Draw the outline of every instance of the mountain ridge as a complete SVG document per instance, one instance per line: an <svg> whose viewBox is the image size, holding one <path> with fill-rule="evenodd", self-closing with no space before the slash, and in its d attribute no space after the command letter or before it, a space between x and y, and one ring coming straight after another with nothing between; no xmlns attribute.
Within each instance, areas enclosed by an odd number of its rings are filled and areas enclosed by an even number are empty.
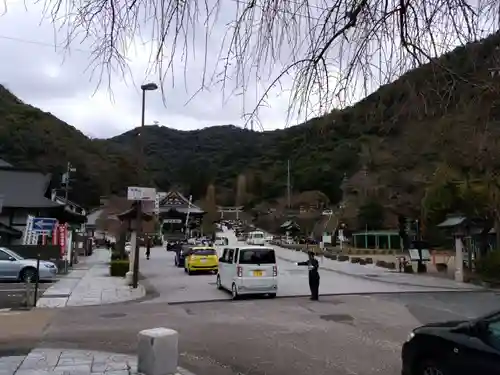
<svg viewBox="0 0 500 375"><path fill-rule="evenodd" d="M496 34L482 41L458 48L431 63L418 67L351 106L285 129L262 132L256 132L231 125L221 125L195 130L182 130L154 125L146 126L143 132L144 155L146 173L139 172L136 149L137 128L107 139L90 139L74 128L51 115L23 103L4 88L0 87L0 142L3 146L0 157L18 166L29 164L54 173L62 173L67 160L76 165L78 173L72 198L89 206L97 205L99 195L123 192L126 187L146 178L163 191L175 186L197 199L203 197L208 184L215 183L220 204L231 204L234 200L237 175L246 175L249 200L254 202L272 201L284 195L286 188L288 159L291 164L292 190L296 192L315 190L325 193L333 205L342 200L342 183L347 175L344 199L349 199L353 207L359 207L365 200L375 198L395 211L418 211L421 199L437 168L444 163L456 168L467 168L480 175L485 168L496 168L500 155L496 139L500 139L500 81L489 76L490 66L498 66L500 37Z"/></svg>

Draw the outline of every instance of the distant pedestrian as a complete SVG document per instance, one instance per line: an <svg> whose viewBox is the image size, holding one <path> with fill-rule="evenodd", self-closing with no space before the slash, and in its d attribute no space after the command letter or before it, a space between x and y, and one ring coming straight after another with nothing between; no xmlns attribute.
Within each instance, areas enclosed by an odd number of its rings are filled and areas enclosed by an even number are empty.
<svg viewBox="0 0 500 375"><path fill-rule="evenodd" d="M319 294L320 276L318 271L319 267L319 263L315 258L314 252L310 251L308 253L309 258L307 261L295 263L299 266L308 266L309 272L309 285L311 293L311 300L317 301L319 298Z"/></svg>
<svg viewBox="0 0 500 375"><path fill-rule="evenodd" d="M146 241L146 257L149 261L150 257L151 243L151 242L150 238L147 238Z"/></svg>

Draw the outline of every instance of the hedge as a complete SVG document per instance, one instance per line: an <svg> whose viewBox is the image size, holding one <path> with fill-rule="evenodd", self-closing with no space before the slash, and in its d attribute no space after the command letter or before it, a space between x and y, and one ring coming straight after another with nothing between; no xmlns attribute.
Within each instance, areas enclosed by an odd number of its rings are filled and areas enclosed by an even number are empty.
<svg viewBox="0 0 500 375"><path fill-rule="evenodd" d="M127 260L128 262L128 255L126 252L123 254L122 254L118 251L113 251L111 254L111 261L122 260Z"/></svg>
<svg viewBox="0 0 500 375"><path fill-rule="evenodd" d="M110 262L110 276L123 277L125 277L126 274L129 270L129 261L127 260L115 260Z"/></svg>
<svg viewBox="0 0 500 375"><path fill-rule="evenodd" d="M410 264L406 265L405 265L403 270L405 274L406 273L414 273L413 266Z"/></svg>

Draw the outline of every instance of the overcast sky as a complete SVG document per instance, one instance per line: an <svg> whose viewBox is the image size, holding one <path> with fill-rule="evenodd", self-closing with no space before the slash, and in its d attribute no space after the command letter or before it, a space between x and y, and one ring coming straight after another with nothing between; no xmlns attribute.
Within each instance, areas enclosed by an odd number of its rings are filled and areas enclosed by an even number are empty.
<svg viewBox="0 0 500 375"><path fill-rule="evenodd" d="M140 84L156 79L155 75L146 75L150 51L136 42L136 51L129 54L131 76L126 83L119 73L112 76L112 98L105 82L96 91L98 80L87 68L91 60L90 49L85 45L73 44L70 53L61 48L54 48L63 40L63 34L55 32L49 21L42 22L41 5L29 5L27 10L23 1L8 0L8 10L0 19L0 49L3 55L0 61L1 83L24 101L45 111L50 112L90 136L102 138L117 135L140 124ZM229 124L243 126L243 99L241 95L231 95L227 91L224 103L220 85L212 85L208 91L201 92L186 104L199 87L203 73L203 37L196 56L191 55L186 74L183 63L178 62L174 68L175 87L166 84L166 106L162 100L160 92L148 92L146 124L157 121L162 125L184 130L197 129L212 125ZM269 107L259 110L259 117L264 128L268 130L285 127L289 93L276 90L269 96ZM213 45L212 61L216 57L226 26L222 16L219 30L215 30L209 44ZM254 107L257 95L255 85L251 85L245 101L246 111ZM268 82L259 82L262 92ZM298 122L293 119L288 124Z"/></svg>
<svg viewBox="0 0 500 375"><path fill-rule="evenodd" d="M0 47L3 55L0 61L0 82L25 102L52 113L92 137L111 137L140 125L141 94L139 85L152 81L158 82L158 77L151 69L151 32L154 28L150 15L139 14L138 19L148 19L142 31L142 40L136 33L131 48L127 49L128 74L111 73L111 92L108 86L106 74L99 87L99 72L92 74L92 42L104 40L99 32L95 40L74 40L69 51L61 46L67 33L55 29L49 20L43 21L43 0L30 4L20 0L7 0L7 11L0 18ZM257 101L287 63L304 58L306 49L325 27L311 26L324 12L329 0L309 0L307 11L319 13L311 16L291 17L287 8L275 14L262 13L267 22L274 22L271 40L283 40L280 60L261 64L269 67L267 74L246 80L246 93L242 95L241 87L235 80L227 81L224 91L215 72L220 73L222 66L219 54L229 23L235 19L235 9L243 4L243 0L225 0L219 3L220 7L207 42L209 56L205 57L205 30L203 14L197 24L196 38L189 38L189 55L183 55L181 46L177 48L172 71L164 77L163 94L159 91L147 93L146 125L155 123L183 130L199 129L207 126L227 124L243 126L246 121L241 116L255 108ZM369 29L359 27L328 50L328 78L321 77L319 87L332 86L339 82L345 82L336 95L321 98L326 107L316 107L318 94L301 95L308 98L312 105L307 112L286 118L294 76L284 76L277 87L268 93L266 106L259 109L259 122L266 131L302 122L306 118L327 112L339 106L339 100L351 104L384 83L390 82L405 70L414 66L414 62L409 61L395 33L389 31L374 38ZM463 43L453 32L455 26L441 22L429 28L420 43L425 47L430 34L442 44L436 54ZM304 14L303 3L297 1L279 2ZM257 22L248 27L254 37L267 26ZM360 69L350 69L349 56L356 58ZM203 76L207 78L204 90L193 97L202 85ZM364 55L359 55L357 49L360 45L367 46ZM288 38L297 39L298 43L292 48ZM371 44L366 42L365 32L373 38ZM484 27L484 36L495 27ZM444 11L444 21L450 21L449 13ZM304 22L295 28L289 25L297 22ZM250 49L249 55L254 57L259 54ZM206 4L207 1L180 4ZM342 98L346 91L349 91L349 99ZM342 75L353 70L357 75ZM99 20L108 24L109 17ZM265 5L256 5L257 12ZM71 0L61 0L64 6ZM100 29L104 26L100 22L96 27ZM54 5L57 0L46 0Z"/></svg>

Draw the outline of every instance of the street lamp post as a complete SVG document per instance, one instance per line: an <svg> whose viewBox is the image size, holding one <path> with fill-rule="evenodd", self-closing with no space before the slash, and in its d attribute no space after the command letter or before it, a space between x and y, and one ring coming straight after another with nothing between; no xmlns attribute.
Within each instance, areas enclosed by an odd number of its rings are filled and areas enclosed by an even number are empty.
<svg viewBox="0 0 500 375"><path fill-rule="evenodd" d="M142 94L141 124L141 126L137 139L138 149L138 180L138 186L141 186L141 168L144 168L143 155L143 146L142 137L145 124L145 113L146 91L153 91L158 89L158 86L154 83L148 83L141 86ZM137 216L136 221L136 240L134 252L133 275L132 284L133 288L138 288L139 260L139 244L142 228L142 201L136 201Z"/></svg>

